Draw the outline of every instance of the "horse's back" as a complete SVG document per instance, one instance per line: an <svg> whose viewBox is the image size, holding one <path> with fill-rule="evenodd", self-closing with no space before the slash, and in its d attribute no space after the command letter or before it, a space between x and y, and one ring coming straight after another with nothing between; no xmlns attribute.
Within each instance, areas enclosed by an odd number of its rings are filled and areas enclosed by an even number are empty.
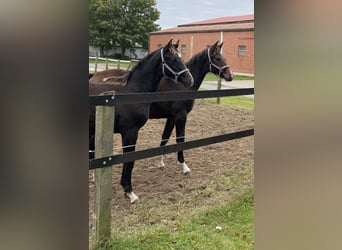
<svg viewBox="0 0 342 250"><path fill-rule="evenodd" d="M109 91L118 91L118 86L114 84L100 83L93 83L89 82L89 95L99 95L104 92Z"/></svg>
<svg viewBox="0 0 342 250"><path fill-rule="evenodd" d="M128 71L124 69L109 69L107 70L96 72L89 78L89 83L102 83L105 78L114 77L124 77L127 73Z"/></svg>

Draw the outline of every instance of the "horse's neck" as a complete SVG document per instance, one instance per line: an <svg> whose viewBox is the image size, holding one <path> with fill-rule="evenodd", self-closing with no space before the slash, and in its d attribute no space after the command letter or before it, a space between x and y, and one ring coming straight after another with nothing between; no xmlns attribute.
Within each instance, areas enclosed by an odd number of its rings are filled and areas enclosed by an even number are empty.
<svg viewBox="0 0 342 250"><path fill-rule="evenodd" d="M158 84L162 77L161 66L161 59L157 59L159 55L155 55L155 56L150 59L152 60L147 61L133 73L127 84L127 87L133 92L155 92L157 88Z"/></svg>
<svg viewBox="0 0 342 250"><path fill-rule="evenodd" d="M196 59L198 60L194 61L191 60L186 63L186 65L189 69L192 75L194 80L194 84L191 88L191 89L196 90L198 90L203 81L205 76L209 71L209 69L208 58L206 54L202 54Z"/></svg>

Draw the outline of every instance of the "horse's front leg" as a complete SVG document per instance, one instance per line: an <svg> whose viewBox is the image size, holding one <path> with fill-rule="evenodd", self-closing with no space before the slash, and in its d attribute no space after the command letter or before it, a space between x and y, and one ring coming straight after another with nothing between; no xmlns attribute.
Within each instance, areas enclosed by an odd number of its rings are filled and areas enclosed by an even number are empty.
<svg viewBox="0 0 342 250"><path fill-rule="evenodd" d="M179 113L176 118L176 142L179 143L184 142L185 140L185 127L187 118L187 114L184 110L184 112ZM183 151L179 151L177 155L178 160L178 164L180 164L181 165L183 169L183 173L186 174L190 173L191 170L190 169L185 162L184 157Z"/></svg>
<svg viewBox="0 0 342 250"><path fill-rule="evenodd" d="M138 197L132 190L131 178L134 165L134 161L132 162L124 163L123 165L122 172L121 181L120 183L123 188L125 195L129 198L131 203L133 203L139 199ZM138 135L138 131L133 130L135 131L130 130L130 131L123 134L121 134L122 138L123 153L125 153L135 151L135 146L137 139Z"/></svg>

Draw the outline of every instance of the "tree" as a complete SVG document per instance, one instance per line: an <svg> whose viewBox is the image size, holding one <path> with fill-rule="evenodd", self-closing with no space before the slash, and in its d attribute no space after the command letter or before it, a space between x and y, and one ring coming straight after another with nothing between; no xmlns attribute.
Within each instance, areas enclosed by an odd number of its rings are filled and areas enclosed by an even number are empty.
<svg viewBox="0 0 342 250"><path fill-rule="evenodd" d="M136 46L138 44L147 50L148 46L149 32L159 30L161 28L153 22L158 21L160 13L156 8L156 0L90 0L89 7L89 26L90 44L99 47L102 55L104 50L118 45L121 49L121 56L125 54L126 49Z"/></svg>
<svg viewBox="0 0 342 250"><path fill-rule="evenodd" d="M104 49L108 49L112 47L114 29L113 22L113 18L119 10L115 4L110 1L104 0L89 0L89 40L90 44L96 46L100 48L100 54L102 57L104 53Z"/></svg>

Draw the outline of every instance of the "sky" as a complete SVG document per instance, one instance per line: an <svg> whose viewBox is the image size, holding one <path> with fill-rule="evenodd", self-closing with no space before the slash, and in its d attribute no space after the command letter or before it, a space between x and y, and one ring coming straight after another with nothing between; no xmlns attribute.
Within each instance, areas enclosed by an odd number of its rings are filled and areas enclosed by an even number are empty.
<svg viewBox="0 0 342 250"><path fill-rule="evenodd" d="M155 22L159 24L162 29L177 27L177 25L200 21L210 19L229 16L237 16L241 15L254 14L254 0L203 0L205 1L197 0L156 0L157 4L156 6L160 13L160 19Z"/></svg>

